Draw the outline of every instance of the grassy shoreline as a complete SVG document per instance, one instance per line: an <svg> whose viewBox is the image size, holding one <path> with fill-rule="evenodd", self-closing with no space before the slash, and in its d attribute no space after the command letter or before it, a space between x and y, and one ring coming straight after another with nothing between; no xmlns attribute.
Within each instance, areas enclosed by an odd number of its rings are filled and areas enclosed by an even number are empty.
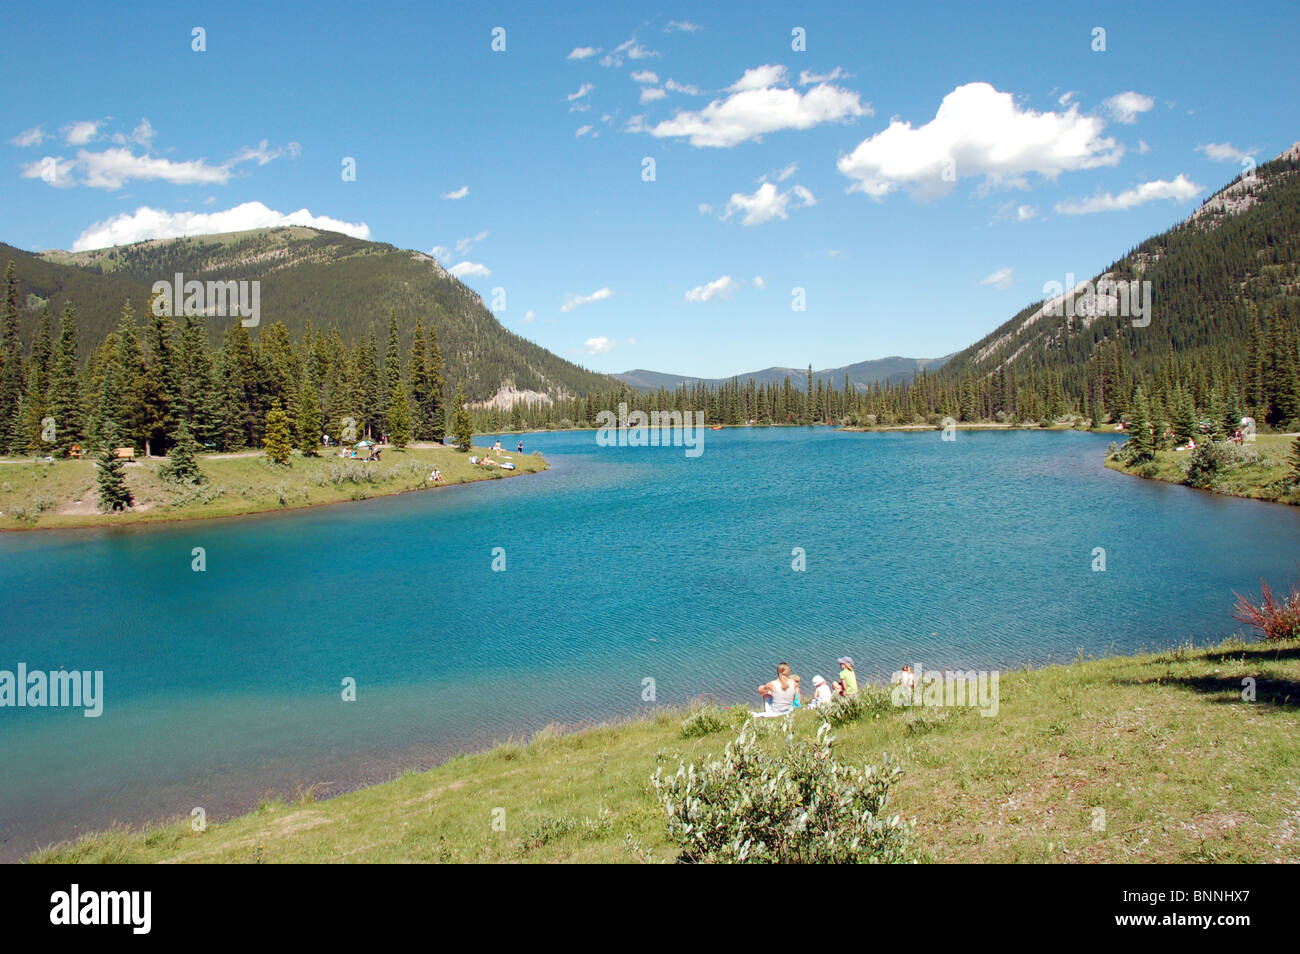
<svg viewBox="0 0 1300 954"><path fill-rule="evenodd" d="M1252 444L1243 445L1246 450L1253 447L1258 455L1258 461L1230 466L1222 471L1211 486L1194 488L1207 492L1288 505L1300 505L1300 484L1288 482L1289 465L1287 460L1295 434L1260 434ZM1140 478L1185 485L1186 467L1192 455L1192 451L1158 450L1154 460L1139 464L1128 464L1108 455L1105 464L1109 469Z"/></svg>
<svg viewBox="0 0 1300 954"><path fill-rule="evenodd" d="M838 757L849 763L875 762L887 750L905 769L891 809L916 822L915 859L942 863L1300 861L1300 751L1293 742L1300 725L1300 646L1232 640L1214 646L1096 659L1002 673L999 715L986 719L970 708L891 709L836 728ZM718 754L734 733L724 730L697 739L682 734L682 709L663 709L627 722L600 725L565 734L545 729L526 744L510 742L326 800L264 801L255 811L193 831L187 818L135 830L120 827L36 852L31 862L319 862L340 861L631 862L675 857L647 780L655 769ZM797 734L811 736L821 720L806 709L795 716ZM1242 698L1246 679L1254 680L1255 700ZM627 847L628 835L642 847L636 855ZM745 706L731 716L743 722Z"/></svg>
<svg viewBox="0 0 1300 954"><path fill-rule="evenodd" d="M273 465L259 452L199 456L199 465L208 479L199 487L177 487L162 480L158 473L166 458L148 458L127 465L125 473L137 505L125 513L105 514L97 510L94 460L0 461L0 531L14 531L132 525L243 516L336 504L538 472L550 466L540 454L507 454L516 465L514 472L471 465L467 454L442 445L416 444L403 449L384 448L380 462L342 459L323 449L320 456L307 458L295 453L288 467ZM441 469L446 483L435 486L427 480L434 467ZM475 447L472 452L482 456L487 450Z"/></svg>

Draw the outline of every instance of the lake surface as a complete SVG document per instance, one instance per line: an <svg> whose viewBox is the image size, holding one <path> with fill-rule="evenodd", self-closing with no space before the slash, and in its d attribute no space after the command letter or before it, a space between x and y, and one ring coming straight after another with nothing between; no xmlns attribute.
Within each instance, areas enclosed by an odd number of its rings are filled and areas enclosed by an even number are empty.
<svg viewBox="0 0 1300 954"><path fill-rule="evenodd" d="M681 448L600 448L593 432L525 435L526 450L542 450L554 466L543 474L299 512L162 527L0 534L0 588L9 609L0 641L0 668L104 670L105 712L93 720L72 709L0 709L0 861L106 824L182 816L201 805L212 819L249 809L265 794L332 793L546 726L629 716L646 708L644 681L652 678L657 704L679 704L702 694L747 701L783 659L805 678L832 674L839 654L853 655L861 675L885 677L904 663L988 669L1216 640L1241 628L1231 619L1232 591L1293 581L1300 558L1300 509L1215 496L1117 474L1103 468L1104 434L967 431L945 444L937 432L861 434L784 428L707 431L703 456L689 460ZM193 547L206 549L206 572L191 570ZM341 700L344 678L356 679L357 701ZM1106 571L1092 570L1096 547L1105 548ZM792 570L793 548L803 548L806 570ZM491 569L497 547L505 549L505 572Z"/></svg>

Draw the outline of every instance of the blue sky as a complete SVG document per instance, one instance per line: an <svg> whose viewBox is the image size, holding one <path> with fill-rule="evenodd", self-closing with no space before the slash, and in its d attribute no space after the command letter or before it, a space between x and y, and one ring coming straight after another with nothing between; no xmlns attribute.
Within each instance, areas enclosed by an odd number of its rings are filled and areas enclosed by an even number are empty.
<svg viewBox="0 0 1300 954"><path fill-rule="evenodd" d="M1300 138L1294 42L1300 28L1296 4L1004 4L994 12L975 4L570 4L261 4L49 5L7 16L0 131L0 239L26 249L92 247L149 237L280 222L297 213L376 240L437 255L487 300L504 289L503 325L599 372L643 368L714 377L779 364L826 367L894 354L925 358L954 351L983 336L1054 282L1094 274L1138 242L1178 221L1240 171L1243 155L1266 161ZM505 51L492 50L494 27L505 28ZM206 50L192 50L194 27L204 28ZM344 158L355 158L355 182L342 178Z"/></svg>

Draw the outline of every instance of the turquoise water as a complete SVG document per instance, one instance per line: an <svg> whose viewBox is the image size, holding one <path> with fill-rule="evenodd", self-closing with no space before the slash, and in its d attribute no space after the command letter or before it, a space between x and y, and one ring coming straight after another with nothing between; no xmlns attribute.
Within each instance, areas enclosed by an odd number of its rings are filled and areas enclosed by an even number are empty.
<svg viewBox="0 0 1300 954"><path fill-rule="evenodd" d="M0 535L0 589L11 601L0 643L0 669L103 669L106 700L100 719L56 709L0 709L0 859L109 823L185 815L200 805L214 818L314 784L325 795L542 726L630 715L647 707L644 679L653 679L657 704L677 704L701 694L746 700L782 658L804 677L832 673L837 655L851 654L861 674L885 676L904 663L986 669L1215 639L1233 633L1232 591L1294 579L1300 554L1300 509L1218 497L1116 474L1102 467L1106 436L1070 433L964 432L947 444L936 433L848 434L822 428L707 431L703 456L689 460L680 448L599 448L592 432L526 435L526 450L543 450L554 467L544 474L302 512L151 528ZM191 571L193 547L206 550L207 572ZM340 699L345 676L357 681L357 702ZM1091 570L1096 546L1106 549L1106 571ZM492 571L495 547L505 548L506 571ZM791 570L795 547L805 550L806 571Z"/></svg>

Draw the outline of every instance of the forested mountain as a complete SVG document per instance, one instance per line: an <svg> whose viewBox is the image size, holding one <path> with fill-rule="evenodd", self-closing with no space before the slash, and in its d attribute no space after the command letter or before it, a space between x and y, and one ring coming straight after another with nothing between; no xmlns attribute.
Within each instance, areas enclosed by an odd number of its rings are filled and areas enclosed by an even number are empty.
<svg viewBox="0 0 1300 954"><path fill-rule="evenodd" d="M1217 399L1278 427L1300 418L1300 399L1293 382L1300 339L1300 142L1278 157L1231 181L1181 224L1140 244L1090 281L1094 288L1079 287L1030 305L987 336L949 359L939 377L959 382L975 415L1017 411L1016 390L1027 383L1047 400L1100 415L1123 414L1136 384L1144 383L1169 414L1176 403L1191 399L1200 413ZM1094 293L1101 280L1151 283L1149 325L1107 307L1107 296Z"/></svg>
<svg viewBox="0 0 1300 954"><path fill-rule="evenodd" d="M864 361L846 366L813 372L813 380L823 385L840 384L847 378L851 387L865 389L876 383L890 384L910 381L917 371L938 369L947 358L923 359L891 356L886 358ZM702 383L711 388L720 387L731 378L701 378L638 369L611 376L639 390L673 389L683 384L690 386ZM759 371L734 375L739 382L752 380L757 384L778 385L789 376L794 386L800 389L807 388L805 370L785 367L771 367Z"/></svg>
<svg viewBox="0 0 1300 954"><path fill-rule="evenodd" d="M260 280L260 326L249 330L254 341L274 323L282 323L292 339L298 339L308 324L324 332L336 327L345 343L352 345L372 331L383 336L390 312L397 314L402 352L410 347L416 317L437 329L449 381L462 383L471 402L487 399L506 383L518 390L547 394L580 393L608 384L608 379L562 359L503 327L477 294L449 275L433 257L388 245L304 227L287 227L139 243L85 252L49 251L31 254L0 243L0 264L14 260L19 284L19 327L22 340L30 342L45 304L57 316L69 300L76 310L84 359L117 325L124 301L128 299L143 317L152 284L183 274L186 280ZM208 317L209 343L220 343L231 319Z"/></svg>

